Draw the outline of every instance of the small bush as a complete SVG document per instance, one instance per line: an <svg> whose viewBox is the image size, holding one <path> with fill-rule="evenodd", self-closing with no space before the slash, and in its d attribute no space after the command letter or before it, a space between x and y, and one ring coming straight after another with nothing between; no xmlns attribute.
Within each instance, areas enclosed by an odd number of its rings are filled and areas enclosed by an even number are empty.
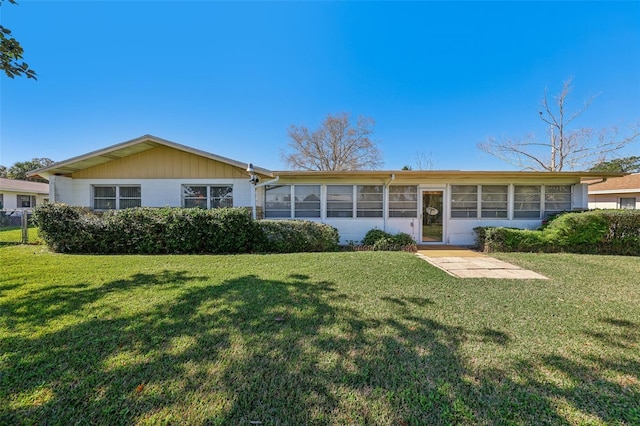
<svg viewBox="0 0 640 426"><path fill-rule="evenodd" d="M369 247L373 250L398 251L410 249L410 251L415 251L416 247L415 242L409 234L403 233L399 233L395 235L391 235L391 234L376 228L374 228L367 232L362 242L364 246Z"/></svg>
<svg viewBox="0 0 640 426"><path fill-rule="evenodd" d="M475 228L479 248L489 251L567 252L580 253L630 255L640 256L640 211L634 210L595 210L579 213L567 213L556 217L538 231L503 228Z"/></svg>
<svg viewBox="0 0 640 426"><path fill-rule="evenodd" d="M392 235L384 231L377 228L375 228L368 231L362 241L362 244L366 246L373 246L378 241L384 238L392 238Z"/></svg>

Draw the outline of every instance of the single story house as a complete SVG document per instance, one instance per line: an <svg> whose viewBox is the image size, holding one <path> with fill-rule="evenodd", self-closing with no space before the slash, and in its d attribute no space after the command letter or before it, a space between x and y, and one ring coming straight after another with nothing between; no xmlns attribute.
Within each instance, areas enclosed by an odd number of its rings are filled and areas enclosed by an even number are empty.
<svg viewBox="0 0 640 426"><path fill-rule="evenodd" d="M49 201L49 184L37 182L0 178L0 210L14 210L16 209L29 210L33 208L37 205Z"/></svg>
<svg viewBox="0 0 640 426"><path fill-rule="evenodd" d="M255 216L273 219L306 219L330 224L339 230L341 242L360 241L369 229L378 228L391 233L404 232L410 234L419 243L472 245L475 237L473 229L478 226L499 226L536 229L545 217L556 212L587 208L587 185L580 182L584 177L593 179L624 175L619 173L478 171L273 171L216 155L149 135L141 137L53 164L29 173L49 179L49 200L99 210L144 206L154 207L171 206L211 208L232 206L251 208Z"/></svg>
<svg viewBox="0 0 640 426"><path fill-rule="evenodd" d="M640 209L640 173L636 173L621 177L609 178L603 181L590 184L588 192L588 204L590 209Z"/></svg>

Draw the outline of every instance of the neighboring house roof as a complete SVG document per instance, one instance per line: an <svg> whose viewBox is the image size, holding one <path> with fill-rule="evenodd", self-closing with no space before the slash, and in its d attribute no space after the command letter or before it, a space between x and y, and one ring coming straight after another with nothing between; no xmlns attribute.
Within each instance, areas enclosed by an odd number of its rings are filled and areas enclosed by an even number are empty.
<svg viewBox="0 0 640 426"><path fill-rule="evenodd" d="M19 180L0 178L0 191L18 192L29 193L43 194L44 195L49 194L49 184L45 183L34 182Z"/></svg>
<svg viewBox="0 0 640 426"><path fill-rule="evenodd" d="M626 176L609 178L603 182L593 184L589 186L589 193L592 194L625 193L636 192L640 192L640 172L635 174L630 174Z"/></svg>
<svg viewBox="0 0 640 426"><path fill-rule="evenodd" d="M197 155L206 158L246 170L248 164L183 145L154 136L150 135L145 135L140 137L66 160L29 172L28 176L37 176L46 177L52 175L68 175L78 171L102 164L113 160L125 157L161 146L165 146ZM268 176L272 176L272 171L258 167L254 167L256 173Z"/></svg>

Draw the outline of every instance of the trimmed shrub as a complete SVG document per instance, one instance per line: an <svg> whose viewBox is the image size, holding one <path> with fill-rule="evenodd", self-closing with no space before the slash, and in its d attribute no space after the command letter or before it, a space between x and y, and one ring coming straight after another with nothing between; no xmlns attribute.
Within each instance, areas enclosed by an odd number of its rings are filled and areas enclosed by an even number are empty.
<svg viewBox="0 0 640 426"><path fill-rule="evenodd" d="M545 226L537 231L503 228L480 227L475 229L479 248L489 251L567 252L581 253L629 255L640 256L640 211L634 210L595 210L579 213L567 213L556 217Z"/></svg>
<svg viewBox="0 0 640 426"><path fill-rule="evenodd" d="M294 252L311 252L334 251L338 250L338 245L339 237L337 229L329 225L311 221L297 220L261 220L256 223L261 232L261 242L255 246L255 251L262 252L288 253Z"/></svg>
<svg viewBox="0 0 640 426"><path fill-rule="evenodd" d="M238 208L205 209L189 208L138 208L108 211L100 215L63 204L43 204L35 209L35 220L44 241L55 252L111 254L162 254L211 253L220 254L253 252L333 251L337 249L338 232L335 228L319 223L304 221L254 221L248 209Z"/></svg>
<svg viewBox="0 0 640 426"><path fill-rule="evenodd" d="M405 250L409 248L411 252L416 250L416 243L410 235L402 232L395 235L393 235L382 230L375 228L368 231L362 241L362 245L370 247L374 250L395 251Z"/></svg>

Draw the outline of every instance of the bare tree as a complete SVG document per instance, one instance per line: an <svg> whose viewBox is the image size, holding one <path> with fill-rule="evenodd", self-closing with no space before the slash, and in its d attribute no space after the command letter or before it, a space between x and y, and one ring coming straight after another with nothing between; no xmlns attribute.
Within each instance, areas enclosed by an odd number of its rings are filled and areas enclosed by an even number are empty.
<svg viewBox="0 0 640 426"><path fill-rule="evenodd" d="M629 135L620 137L617 127L604 128L598 131L591 128L572 128L568 126L591 105L595 97L591 97L585 101L581 108L571 113L566 110L567 99L572 89L570 76L563 84L563 88L559 94L553 97L553 103L550 104L546 90L539 114L540 119L547 125L547 139L540 141L532 134L520 139L511 138L504 140L490 138L483 143L478 144L478 148L507 162L526 170L558 171L587 169L598 163L606 161L609 156L636 141L640 136L640 129L634 128Z"/></svg>
<svg viewBox="0 0 640 426"><path fill-rule="evenodd" d="M383 164L381 151L377 147L377 143L371 139L375 123L373 119L361 116L353 126L349 113L339 113L334 115L328 114L324 122L315 130L311 131L303 125L299 127L292 125L288 131L290 152L281 152L281 157L285 163L293 169L302 170L350 170L377 169Z"/></svg>
<svg viewBox="0 0 640 426"><path fill-rule="evenodd" d="M433 159L433 155L430 151L428 155L424 152L416 152L415 162L417 170L433 170L437 167L437 163Z"/></svg>

